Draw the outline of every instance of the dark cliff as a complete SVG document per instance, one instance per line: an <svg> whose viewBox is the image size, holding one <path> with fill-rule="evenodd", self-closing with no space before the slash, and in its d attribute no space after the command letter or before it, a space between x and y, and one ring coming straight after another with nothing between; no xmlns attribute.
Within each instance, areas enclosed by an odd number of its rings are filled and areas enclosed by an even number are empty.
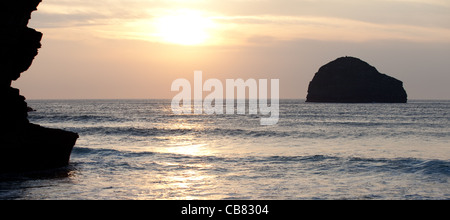
<svg viewBox="0 0 450 220"><path fill-rule="evenodd" d="M403 82L387 75L378 72L376 68L357 58L349 57L343 57L322 66L315 75L309 86L307 98L307 102L320 102L343 103L407 103L407 94L403 87Z"/></svg>
<svg viewBox="0 0 450 220"><path fill-rule="evenodd" d="M27 71L31 65L41 46L42 33L31 28L27 27L32 12L36 10L42 0L3 0L0 4L2 11L0 14L0 23L1 29L0 36L0 40L3 44L0 50L0 100L2 103L0 110L0 171L33 170L39 169L54 168L67 165L69 160L72 149L78 137L75 133L54 129L45 128L30 123L28 119L28 113L30 109L25 101L25 97L21 96L19 90L11 87L11 83L19 78L23 72Z"/></svg>

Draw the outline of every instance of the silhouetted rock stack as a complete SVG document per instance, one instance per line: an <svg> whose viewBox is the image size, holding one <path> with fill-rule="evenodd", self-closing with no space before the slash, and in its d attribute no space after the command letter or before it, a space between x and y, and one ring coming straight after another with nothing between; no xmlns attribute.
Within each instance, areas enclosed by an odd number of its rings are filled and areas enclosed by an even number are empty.
<svg viewBox="0 0 450 220"><path fill-rule="evenodd" d="M343 57L322 66L315 75L309 86L307 98L307 102L319 102L342 103L407 103L407 94L403 87L403 83L401 81L389 76L378 72L376 68L357 58L349 57Z"/></svg>
<svg viewBox="0 0 450 220"><path fill-rule="evenodd" d="M31 108L28 107L24 97L19 94L19 90L11 87L11 82L18 79L22 72L26 71L31 65L41 46L42 33L27 27L32 12L36 10L41 0L2 0L0 4L0 24L1 28L0 41L2 44L0 52L0 101L2 104L0 108L0 171L17 171L53 168L64 166L68 164L71 152L75 143L78 138L77 134L60 130L44 128L30 123L27 118Z"/></svg>

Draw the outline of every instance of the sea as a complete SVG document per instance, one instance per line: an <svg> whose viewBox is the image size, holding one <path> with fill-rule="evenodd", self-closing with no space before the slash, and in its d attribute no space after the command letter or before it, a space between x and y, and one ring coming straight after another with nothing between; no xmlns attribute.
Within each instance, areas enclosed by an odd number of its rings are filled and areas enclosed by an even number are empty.
<svg viewBox="0 0 450 220"><path fill-rule="evenodd" d="M225 115L188 114L176 115L171 108L171 100L29 100L28 105L38 111L29 113L29 121L47 127L63 129L79 133L80 137L72 153L69 166L57 170L21 173L0 174L0 199L5 200L343 200L450 200L450 101L412 100L405 104L339 104L307 103L303 100L279 100L279 123L271 126L261 126L260 120L264 115L237 114Z"/></svg>

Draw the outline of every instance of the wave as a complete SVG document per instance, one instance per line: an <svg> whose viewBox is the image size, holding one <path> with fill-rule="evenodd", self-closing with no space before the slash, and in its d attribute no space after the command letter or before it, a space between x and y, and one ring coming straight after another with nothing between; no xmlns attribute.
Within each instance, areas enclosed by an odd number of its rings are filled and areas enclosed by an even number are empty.
<svg viewBox="0 0 450 220"><path fill-rule="evenodd" d="M117 155L121 154L122 151L112 149L98 148L94 148L78 147L74 147L72 152L73 154L84 155L99 155L104 156L113 155Z"/></svg>
<svg viewBox="0 0 450 220"><path fill-rule="evenodd" d="M109 158L120 158L121 163L128 161L145 161L149 162L158 161L177 161L178 163L194 165L197 164L212 164L224 167L223 171L230 171L229 167L238 167L236 168L246 167L257 172L261 168L267 169L292 168L294 171L303 170L317 174L333 174L375 173L391 173L392 175L409 174L417 174L450 178L450 161L440 160L430 160L415 158L373 158L351 157L343 157L323 155L293 156L265 156L258 157L254 156L242 157L193 156L189 155L169 153L159 153L146 151L140 152L113 149L93 148L84 148L76 147L72 152L82 160L86 157L101 158L103 162ZM109 167L115 164L107 163ZM448 179L443 180L448 182Z"/></svg>
<svg viewBox="0 0 450 220"><path fill-rule="evenodd" d="M338 157L322 155L312 155L310 156L282 156L260 157L250 157L231 160L236 163L254 164L261 165L265 171L271 167L274 169L290 167L293 169L302 169L315 174L329 174L333 175L363 173L391 173L392 175L409 174L415 174L450 178L450 161L436 160L429 160L413 158L392 158L394 159L378 158L344 157ZM224 159L224 161L230 161L230 159ZM447 181L450 179L446 179L443 181Z"/></svg>
<svg viewBox="0 0 450 220"><path fill-rule="evenodd" d="M203 135L201 134L209 135L232 136L260 137L285 137L292 136L296 132L270 131L262 131L241 129L205 128L177 128L173 129L167 128L149 128L127 127L129 126L119 127L96 126L92 127L65 127L65 129L84 135L116 136L135 136L140 137L163 136L186 135Z"/></svg>
<svg viewBox="0 0 450 220"><path fill-rule="evenodd" d="M388 138L425 137L446 138L447 134L446 130L435 131L419 130L421 131L401 130L368 129L352 129L330 128L323 127L319 128L309 127L294 129L287 129L283 128L271 129L258 128L254 129L248 128L221 128L215 127L183 128L164 128L152 127L148 128L142 127L120 126L93 126L73 127L63 126L60 128L78 133L82 136L92 136L107 137L111 136L126 137L164 137L190 135L197 136L237 137L248 138L288 138L301 139L305 138L336 139L342 138L353 139L380 137Z"/></svg>
<svg viewBox="0 0 450 220"><path fill-rule="evenodd" d="M146 152L148 151L143 152L139 152L125 151L112 149L98 148L74 147L73 152L71 153L76 154L79 156L93 155L102 156L122 156L125 158L141 157L144 156L154 155L157 153L151 152Z"/></svg>
<svg viewBox="0 0 450 220"><path fill-rule="evenodd" d="M32 121L34 121L42 123L58 123L62 122L67 123L101 123L122 122L127 122L129 119L122 117L117 117L109 115L108 116L104 115L60 115L40 114L30 114L29 119Z"/></svg>

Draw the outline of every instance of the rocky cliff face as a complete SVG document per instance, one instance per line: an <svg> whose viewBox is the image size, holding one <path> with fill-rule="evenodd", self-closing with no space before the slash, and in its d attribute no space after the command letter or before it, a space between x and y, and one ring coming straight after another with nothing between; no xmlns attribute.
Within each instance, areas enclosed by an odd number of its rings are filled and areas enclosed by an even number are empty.
<svg viewBox="0 0 450 220"><path fill-rule="evenodd" d="M11 82L18 79L23 72L29 69L41 45L42 33L31 28L27 27L32 12L36 10L42 0L2 0L0 4L2 11L0 14L0 42L2 42L2 46L0 50L0 100L2 103L0 110L0 171L21 170L31 170L57 167L67 165L71 151L78 137L77 134L54 129L48 129L29 123L28 118L28 113L30 109L25 101L19 90L11 87Z"/></svg>
<svg viewBox="0 0 450 220"><path fill-rule="evenodd" d="M28 22L31 16L32 11L36 9L41 0L5 0L0 3L0 8L2 8L2 13L0 13L0 24L1 28L0 41L3 43L0 52L0 98L3 104L0 110L1 126L7 126L28 123L27 116L28 109L24 97L19 95L19 90L15 89L11 87L11 82L18 79L22 72L26 71L31 65L34 58L37 54L38 50L41 46L40 42L43 34L27 27Z"/></svg>
<svg viewBox="0 0 450 220"><path fill-rule="evenodd" d="M401 81L389 76L378 72L376 68L357 58L349 57L343 57L322 66L315 75L309 86L307 100L307 102L320 102L343 103L407 103L407 95L404 89Z"/></svg>

